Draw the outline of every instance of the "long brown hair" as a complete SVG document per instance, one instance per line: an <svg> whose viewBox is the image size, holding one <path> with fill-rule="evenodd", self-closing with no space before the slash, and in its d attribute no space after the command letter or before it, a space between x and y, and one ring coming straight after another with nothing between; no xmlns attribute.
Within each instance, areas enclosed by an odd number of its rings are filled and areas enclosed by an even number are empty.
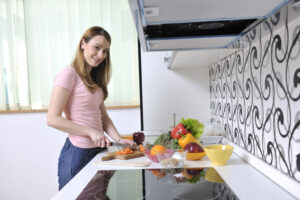
<svg viewBox="0 0 300 200"><path fill-rule="evenodd" d="M108 95L108 93L107 86L110 80L111 76L111 63L109 50L106 57L104 61L100 63L97 67L93 67L90 73L91 74L88 74L87 69L87 65L88 65L83 55L83 51L81 48L81 43L83 39L85 43L87 43L94 37L98 35L104 36L107 41L111 44L111 38L109 34L106 30L101 27L97 26L92 26L94 27L91 27L87 30L86 31L81 38L77 47L75 59L73 60L72 65L75 69L78 74L89 91L93 93L98 87L102 88L104 93L104 99L106 99Z"/></svg>

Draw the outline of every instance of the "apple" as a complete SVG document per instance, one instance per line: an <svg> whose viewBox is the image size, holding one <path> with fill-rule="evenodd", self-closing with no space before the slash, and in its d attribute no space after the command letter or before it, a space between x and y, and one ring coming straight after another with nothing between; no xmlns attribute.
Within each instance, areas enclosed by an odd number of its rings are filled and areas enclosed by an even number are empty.
<svg viewBox="0 0 300 200"><path fill-rule="evenodd" d="M185 145L184 150L189 152L190 153L199 153L204 152L204 149L197 143L194 142L186 144L186 147Z"/></svg>
<svg viewBox="0 0 300 200"><path fill-rule="evenodd" d="M137 145L142 144L143 144L145 137L144 133L142 132L134 132L133 135L133 140Z"/></svg>

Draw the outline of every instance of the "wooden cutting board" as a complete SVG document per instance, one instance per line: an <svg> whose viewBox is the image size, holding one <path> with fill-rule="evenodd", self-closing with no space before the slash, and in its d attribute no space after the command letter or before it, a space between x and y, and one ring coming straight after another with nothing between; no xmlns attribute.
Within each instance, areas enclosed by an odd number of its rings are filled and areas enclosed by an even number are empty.
<svg viewBox="0 0 300 200"><path fill-rule="evenodd" d="M115 153L117 152L107 152L107 154L101 158L103 162L104 161L110 160L114 159L117 159L126 160L135 158L144 156L143 152L139 151L141 150L137 150L135 151L131 154L123 155L119 155Z"/></svg>

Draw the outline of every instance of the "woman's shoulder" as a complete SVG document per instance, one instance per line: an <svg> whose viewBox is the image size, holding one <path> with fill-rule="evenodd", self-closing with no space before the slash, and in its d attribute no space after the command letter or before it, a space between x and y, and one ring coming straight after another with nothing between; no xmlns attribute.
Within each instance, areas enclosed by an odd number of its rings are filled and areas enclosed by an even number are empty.
<svg viewBox="0 0 300 200"><path fill-rule="evenodd" d="M72 65L68 65L63 68L62 69L60 72L60 73L73 75L77 75L76 71L75 71L74 67L70 66Z"/></svg>
<svg viewBox="0 0 300 200"><path fill-rule="evenodd" d="M59 86L66 88L70 90L76 85L77 81L77 76L78 76L75 70L72 66L65 66L65 67L61 69L61 70L57 75L54 81L54 85Z"/></svg>
<svg viewBox="0 0 300 200"><path fill-rule="evenodd" d="M58 76L72 78L77 79L78 75L75 69L70 65L66 65L68 66L63 67L57 75Z"/></svg>

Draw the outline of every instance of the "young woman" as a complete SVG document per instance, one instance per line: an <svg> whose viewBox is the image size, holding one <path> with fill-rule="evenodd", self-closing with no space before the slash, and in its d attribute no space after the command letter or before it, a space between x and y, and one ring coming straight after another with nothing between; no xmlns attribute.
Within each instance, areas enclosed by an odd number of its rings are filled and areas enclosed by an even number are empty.
<svg viewBox="0 0 300 200"><path fill-rule="evenodd" d="M110 48L111 38L108 32L100 27L95 26L88 29L82 36L78 45L75 58L70 66L65 67L57 76L55 79L47 116L47 125L62 131L68 133L68 137L61 151L58 167L59 185L59 190L63 188L94 156L110 145L110 141L104 136L104 131L112 137L117 142L128 144L134 144L131 140L122 139L107 113L104 102L108 95L107 87L111 74ZM65 116L61 115L64 110Z"/></svg>

